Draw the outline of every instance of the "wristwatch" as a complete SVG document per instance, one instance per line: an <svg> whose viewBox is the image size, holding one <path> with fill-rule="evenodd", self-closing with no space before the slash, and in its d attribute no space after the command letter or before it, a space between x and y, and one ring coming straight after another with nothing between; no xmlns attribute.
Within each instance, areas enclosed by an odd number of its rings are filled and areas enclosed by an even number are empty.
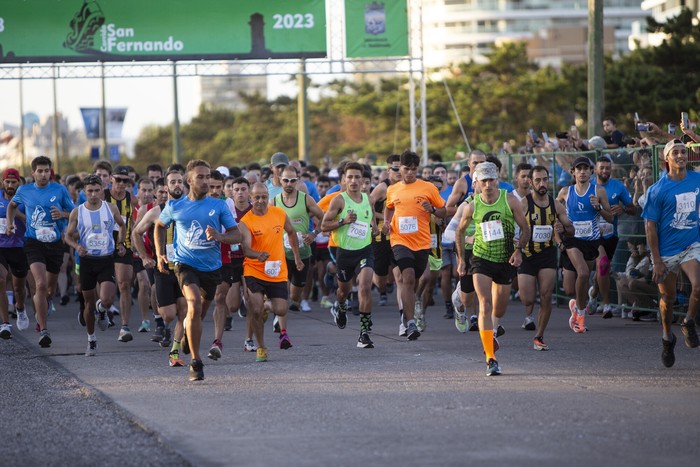
<svg viewBox="0 0 700 467"><path fill-rule="evenodd" d="M432 213L434 214L436 212L436 208L435 206L431 206L432 208Z"/></svg>
<svg viewBox="0 0 700 467"><path fill-rule="evenodd" d="M339 227L343 225L344 223L344 218L340 218L338 222L339 222Z"/></svg>

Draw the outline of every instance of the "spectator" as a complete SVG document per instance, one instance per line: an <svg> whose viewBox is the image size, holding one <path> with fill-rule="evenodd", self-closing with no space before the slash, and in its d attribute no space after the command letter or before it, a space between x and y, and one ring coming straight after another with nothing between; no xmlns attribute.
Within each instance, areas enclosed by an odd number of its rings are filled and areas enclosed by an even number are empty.
<svg viewBox="0 0 700 467"><path fill-rule="evenodd" d="M623 143L624 134L616 128L616 120L612 117L607 117L602 121L603 129L607 134L604 138L606 145L606 149L614 149L626 146Z"/></svg>

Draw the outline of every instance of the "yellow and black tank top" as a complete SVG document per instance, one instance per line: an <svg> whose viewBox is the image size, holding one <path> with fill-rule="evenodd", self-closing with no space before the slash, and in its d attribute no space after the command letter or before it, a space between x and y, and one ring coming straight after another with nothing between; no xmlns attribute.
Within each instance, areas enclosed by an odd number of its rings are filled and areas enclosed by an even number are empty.
<svg viewBox="0 0 700 467"><path fill-rule="evenodd" d="M132 220L133 205L131 199L131 195L127 190L125 198L121 200L117 200L112 197L109 189L105 189L104 196L105 201L113 204L117 207L120 214L126 225L126 234L125 241L127 250L132 247L131 242Z"/></svg>
<svg viewBox="0 0 700 467"><path fill-rule="evenodd" d="M531 193L526 196L528 208L526 214L526 219L531 230L531 234L530 239L524 249L524 253L528 257L541 252L548 248L554 246L554 223L556 219L556 211L555 202L552 196L548 194L548 204L545 208L536 204Z"/></svg>

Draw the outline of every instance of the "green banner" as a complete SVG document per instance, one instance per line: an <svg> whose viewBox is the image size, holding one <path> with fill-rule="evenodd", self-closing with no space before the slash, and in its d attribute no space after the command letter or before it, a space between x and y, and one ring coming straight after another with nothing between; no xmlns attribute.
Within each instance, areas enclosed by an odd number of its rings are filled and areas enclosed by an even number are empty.
<svg viewBox="0 0 700 467"><path fill-rule="evenodd" d="M326 57L326 23L325 0L33 0L3 0L0 4L0 63L26 63L152 60L247 59Z"/></svg>
<svg viewBox="0 0 700 467"><path fill-rule="evenodd" d="M389 0L379 1L345 0L346 49L346 56L350 58L373 57L405 56L409 55L408 38L408 25L407 4L406 0Z"/></svg>

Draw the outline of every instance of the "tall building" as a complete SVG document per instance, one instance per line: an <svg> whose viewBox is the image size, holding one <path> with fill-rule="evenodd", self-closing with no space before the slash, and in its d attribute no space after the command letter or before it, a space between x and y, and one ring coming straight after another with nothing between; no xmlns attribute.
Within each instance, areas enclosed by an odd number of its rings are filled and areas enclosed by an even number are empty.
<svg viewBox="0 0 700 467"><path fill-rule="evenodd" d="M532 50L529 55L537 62L556 66L562 63L579 63L586 60L586 36L588 17L588 2L584 0L423 0L423 31L425 66L431 68L469 61L483 62L487 60L485 55L497 44L503 41L522 40L528 42ZM604 12L605 44L606 50L618 56L629 52L628 37L631 33L633 23L644 19L650 12L641 9L642 0L603 0Z"/></svg>
<svg viewBox="0 0 700 467"><path fill-rule="evenodd" d="M644 0L641 4L641 8L650 13L653 18L658 22L664 22L680 13L683 8L688 8L692 10L699 21L700 19L700 0ZM630 48L656 46L660 44L664 38L664 34L651 34L646 31L646 21L640 21L633 24L632 29L632 34L629 39L629 44Z"/></svg>

